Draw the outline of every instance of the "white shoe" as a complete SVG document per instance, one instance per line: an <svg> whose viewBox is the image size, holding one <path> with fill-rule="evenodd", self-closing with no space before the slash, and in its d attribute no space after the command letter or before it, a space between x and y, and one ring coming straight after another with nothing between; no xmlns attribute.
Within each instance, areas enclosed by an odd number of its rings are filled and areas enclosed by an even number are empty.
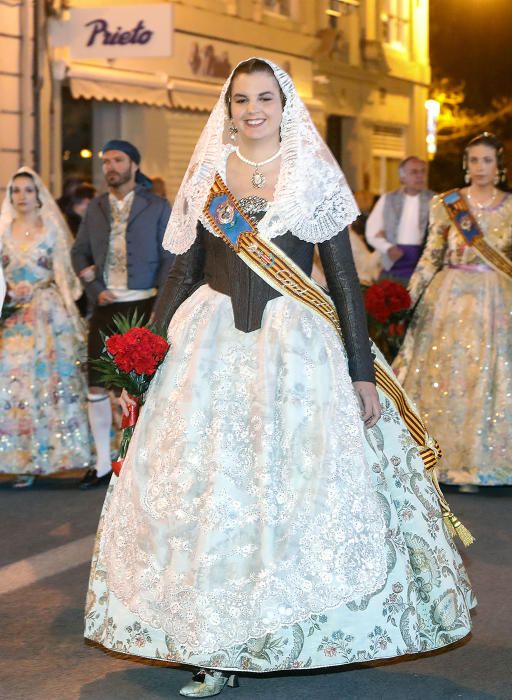
<svg viewBox="0 0 512 700"><path fill-rule="evenodd" d="M231 687L238 687L238 680L235 674L229 675L221 671L216 671L208 672L201 668L193 677L190 682L181 688L180 695L188 697L195 697L199 698L216 696L221 693L226 684Z"/></svg>
<svg viewBox="0 0 512 700"><path fill-rule="evenodd" d="M12 484L12 488L16 489L31 488L35 481L35 475L26 475L22 474L17 476L15 480Z"/></svg>
<svg viewBox="0 0 512 700"><path fill-rule="evenodd" d="M460 485L458 489L459 493L469 493L473 494L479 492L479 486L474 484L462 484L464 485Z"/></svg>

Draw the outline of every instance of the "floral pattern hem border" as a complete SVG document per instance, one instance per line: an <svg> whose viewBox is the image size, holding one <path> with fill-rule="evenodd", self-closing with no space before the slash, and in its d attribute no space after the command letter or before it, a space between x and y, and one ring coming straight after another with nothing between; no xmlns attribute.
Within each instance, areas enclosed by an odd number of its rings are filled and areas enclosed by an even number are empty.
<svg viewBox="0 0 512 700"><path fill-rule="evenodd" d="M93 561L85 615L85 637L115 652L187 665L254 672L263 672L325 667L382 660L404 655L432 651L459 641L468 635L471 629L470 609L477 604L458 552L443 523L437 496L415 445L392 403L381 393L383 413L379 424L365 433L365 454L386 522L387 578L379 590L321 614L310 615L302 621L229 648L205 653L187 647L170 634L142 619L118 599L108 587L108 578L102 549L102 533L116 483L109 488L100 522Z"/></svg>

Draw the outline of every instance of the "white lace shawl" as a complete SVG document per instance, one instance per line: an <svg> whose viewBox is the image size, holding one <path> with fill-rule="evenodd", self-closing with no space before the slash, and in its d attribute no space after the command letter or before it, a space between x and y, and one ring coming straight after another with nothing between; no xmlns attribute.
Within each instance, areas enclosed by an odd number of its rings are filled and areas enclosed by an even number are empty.
<svg viewBox="0 0 512 700"><path fill-rule="evenodd" d="M340 167L318 132L289 75L269 60L260 58L270 66L286 98L281 124L281 167L273 199L257 228L264 238L270 239L290 231L301 240L315 243L327 240L337 234L356 218L359 211ZM233 72L224 85L219 98L197 143L175 201L165 234L163 246L177 255L186 252L195 240L198 219L209 228L202 216L202 211L217 171L222 168L225 160L229 119L225 104L225 95L232 78Z"/></svg>
<svg viewBox="0 0 512 700"><path fill-rule="evenodd" d="M0 250L2 250L4 238L16 216L16 211L10 200L10 193L14 177L22 173L27 173L33 178L36 185L41 203L40 215L46 230L53 230L55 234L55 241L53 257L53 268L56 285L74 325L79 338L83 340L85 336L85 327L81 319L74 301L79 298L82 292L81 284L72 267L70 256L70 250L73 243L73 238L58 206L38 174L27 166L21 166L9 181L6 192L0 211Z"/></svg>

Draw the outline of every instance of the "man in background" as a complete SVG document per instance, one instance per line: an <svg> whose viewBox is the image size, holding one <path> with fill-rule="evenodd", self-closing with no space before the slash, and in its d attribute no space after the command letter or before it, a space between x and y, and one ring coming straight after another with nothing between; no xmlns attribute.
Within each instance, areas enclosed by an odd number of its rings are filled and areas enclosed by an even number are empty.
<svg viewBox="0 0 512 700"><path fill-rule="evenodd" d="M103 173L109 190L93 199L87 207L71 252L74 269L82 280L90 300L94 306L90 322L88 346L88 358L99 358L103 349L102 334L109 334L113 325L113 317L118 314L131 316L134 312L149 319L157 292L166 279L173 256L162 248L162 241L171 210L167 200L154 194L151 190L152 183L139 169L141 157L137 148L128 141L114 139L105 144L103 151ZM112 412L108 393L94 368L89 366L89 384L88 407L89 419L96 449L97 459L95 468L88 470L81 483L81 488L87 489L107 483L111 474L110 439Z"/></svg>
<svg viewBox="0 0 512 700"><path fill-rule="evenodd" d="M381 278L390 278L407 285L421 255L428 230L429 203L435 193L427 188L427 164L417 156L410 156L400 163L399 172L401 187L397 190L382 195L375 205L368 218L366 225L366 241L379 252L382 266Z"/></svg>

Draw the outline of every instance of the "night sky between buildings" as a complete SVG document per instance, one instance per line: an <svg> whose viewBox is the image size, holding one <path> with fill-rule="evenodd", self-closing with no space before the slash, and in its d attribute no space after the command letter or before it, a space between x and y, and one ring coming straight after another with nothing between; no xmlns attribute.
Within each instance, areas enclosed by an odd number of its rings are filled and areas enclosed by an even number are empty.
<svg viewBox="0 0 512 700"><path fill-rule="evenodd" d="M493 99L506 97L512 99L512 0L430 0L430 51L433 79L448 78L455 84L465 83L465 102L462 106L483 114L490 110ZM461 162L462 151L469 137L478 135L476 131L467 138L438 144L438 152L430 168L430 185L437 191L463 185ZM497 134L504 144L509 186L512 182L512 117L498 122L489 123L488 129Z"/></svg>
<svg viewBox="0 0 512 700"><path fill-rule="evenodd" d="M434 76L448 77L458 82L464 81L466 85L466 106L482 112L486 111L493 98L501 96L512 97L512 0L430 0L430 38L431 60Z"/></svg>

